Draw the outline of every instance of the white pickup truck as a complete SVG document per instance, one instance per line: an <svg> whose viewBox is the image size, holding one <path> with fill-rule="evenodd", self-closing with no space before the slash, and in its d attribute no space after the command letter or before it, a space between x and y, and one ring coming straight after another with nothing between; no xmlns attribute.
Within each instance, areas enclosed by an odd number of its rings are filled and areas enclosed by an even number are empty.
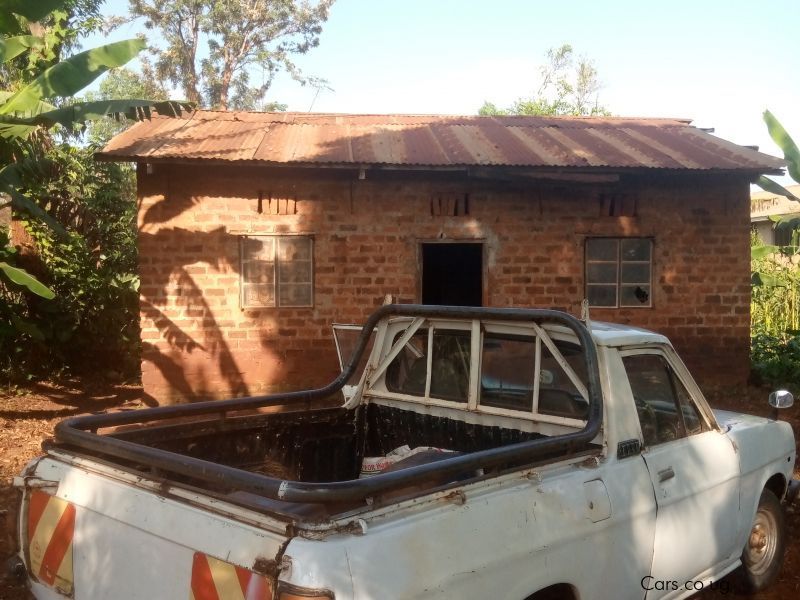
<svg viewBox="0 0 800 600"><path fill-rule="evenodd" d="M774 581L781 567L786 536L782 507L796 458L791 426L778 420L712 410L665 336L631 327L584 322L558 311L388 305L368 320L340 377L320 390L77 417L58 424L54 439L14 482L20 491L19 550L9 567L41 599L376 599L685 598L705 588L730 584L721 578L738 567L742 584L755 591ZM319 407L345 390L344 406ZM792 404L790 395L771 396L773 407ZM363 370L357 385L347 386L360 365Z"/></svg>

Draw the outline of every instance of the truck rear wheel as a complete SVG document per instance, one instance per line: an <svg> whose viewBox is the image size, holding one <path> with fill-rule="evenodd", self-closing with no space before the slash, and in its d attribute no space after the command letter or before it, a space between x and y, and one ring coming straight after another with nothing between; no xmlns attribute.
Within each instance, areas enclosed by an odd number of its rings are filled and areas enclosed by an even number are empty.
<svg viewBox="0 0 800 600"><path fill-rule="evenodd" d="M786 528L783 508L779 500L772 491L765 489L761 495L748 538L742 553L742 565L740 569L740 579L746 591L753 593L764 589L773 583L777 578L783 563L786 539Z"/></svg>

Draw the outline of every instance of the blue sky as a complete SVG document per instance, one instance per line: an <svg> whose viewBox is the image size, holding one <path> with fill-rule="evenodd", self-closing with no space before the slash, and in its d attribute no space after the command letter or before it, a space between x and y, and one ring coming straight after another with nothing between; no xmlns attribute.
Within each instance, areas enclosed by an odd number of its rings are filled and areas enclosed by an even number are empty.
<svg viewBox="0 0 800 600"><path fill-rule="evenodd" d="M534 0L499 0L476 2L469 0L338 0L323 30L319 47L295 60L306 74L327 78L334 91L324 91L314 100L315 90L302 87L285 76L276 79L268 99L287 103L290 110L317 112L475 114L485 99L504 107L519 97L533 95L538 85L538 70L548 49L569 42L577 53L592 58L603 82L599 100L615 115L692 118L697 126L715 128L715 134L740 144L759 145L764 152L780 154L767 135L760 114L768 107L796 138L800 138L800 9L797 0L674 0L670 2L573 0L563 3ZM130 37L144 28L135 23L116 31L107 41ZM127 0L108 0L106 11L123 15Z"/></svg>

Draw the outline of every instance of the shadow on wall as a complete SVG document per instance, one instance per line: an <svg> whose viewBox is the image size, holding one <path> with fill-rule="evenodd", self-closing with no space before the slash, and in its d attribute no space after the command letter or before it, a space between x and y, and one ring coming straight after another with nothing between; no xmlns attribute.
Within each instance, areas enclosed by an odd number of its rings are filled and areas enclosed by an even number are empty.
<svg viewBox="0 0 800 600"><path fill-rule="evenodd" d="M162 176L158 167L152 180L141 171L138 179L140 204L143 197L156 197L157 201L146 207L139 205L139 240L140 270L143 274L140 292L141 313L146 326L142 332L142 360L158 373L168 387L164 396L173 396L176 402L219 396L221 386L232 396L250 395L255 383L242 375L254 368L266 382L271 378L270 366L258 363L262 356L270 357L273 365L284 364L302 355L303 362L315 361L330 362L334 375L336 365L329 360L330 348L314 347L301 350L296 347L283 348L281 340L261 331L255 347L233 340L225 334L240 318L239 307L222 306L217 295L212 296L206 282L214 275L239 279L238 239L221 227L205 232L172 226L184 224L188 212L194 210L200 215L199 205L202 198L225 198L231 194L231 175L204 179L204 188L197 193L173 183L168 164ZM371 148L372 134L366 133L343 139L328 140L313 147L314 159L323 161L341 155L343 145ZM191 145L193 158L219 158L230 145L230 134L213 135L216 148L209 152L196 147L196 140L185 139L174 143ZM424 154L437 147L427 127L419 126L419 132L424 138L416 151ZM138 140L137 147L149 142L159 148L165 140L158 137L150 140ZM237 281L228 283L227 298L235 296L231 288L239 286ZM252 191L256 198L259 184L253 180ZM148 320L158 331L147 331ZM293 185L292 180L286 179L282 184ZM200 170L205 166L197 163L194 168ZM241 148L237 146L231 152L240 152ZM247 361L247 371L240 368ZM424 163L427 155L418 157Z"/></svg>
<svg viewBox="0 0 800 600"><path fill-rule="evenodd" d="M208 232L190 231L178 228L166 228L153 233L141 231L139 235L140 254L149 262L147 268L158 272L158 284L146 280L140 291L140 313L153 324L167 347L158 345L143 332L142 349L142 360L150 363L161 375L172 390L172 395L187 401L218 396L218 387L213 380L221 377L230 396L246 396L250 392L222 330L220 323L204 294L204 290L195 282L191 272L200 263L222 275L228 274L238 276L238 260L229 260L229 253L224 251L224 246L231 243L229 235L221 228ZM186 358L195 355L190 375L187 371ZM165 200L157 204L171 204ZM199 341L193 335L202 336Z"/></svg>

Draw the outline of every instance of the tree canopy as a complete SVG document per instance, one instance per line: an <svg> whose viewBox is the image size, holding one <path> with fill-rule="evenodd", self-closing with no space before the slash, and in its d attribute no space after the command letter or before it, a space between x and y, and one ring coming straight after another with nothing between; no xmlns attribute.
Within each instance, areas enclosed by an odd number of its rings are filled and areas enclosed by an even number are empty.
<svg viewBox="0 0 800 600"><path fill-rule="evenodd" d="M568 43L556 48L550 48L547 52L547 61L540 69L540 84L535 94L531 97L519 97L509 108L499 108L493 103L486 101L479 110L479 115L571 115L580 116L609 114L606 108L599 103L599 92L601 85L596 67L592 61L585 57L575 57L573 48Z"/></svg>
<svg viewBox="0 0 800 600"><path fill-rule="evenodd" d="M96 92L87 93L83 98L88 101L107 100L119 100L129 98L145 98L160 102L167 101L169 97L169 93L155 77L151 66L148 61L143 60L141 66L141 73L124 67L113 69L102 79ZM104 119L91 122L88 127L87 137L90 143L99 146L103 146L115 135L126 129L131 124L125 119Z"/></svg>
<svg viewBox="0 0 800 600"><path fill-rule="evenodd" d="M223 109L264 109L264 97L277 73L283 70L302 83L318 83L317 79L304 77L291 58L307 52L318 45L323 23L327 20L329 9L334 0L319 0L315 3L291 0L130 0L131 17L142 17L147 28L158 32L163 44L150 48L155 58L155 72L160 79L180 88L187 99L203 107Z"/></svg>
<svg viewBox="0 0 800 600"><path fill-rule="evenodd" d="M64 40L75 39L70 9L75 6L77 0L42 0L32 3L21 0L8 0L0 11L0 62L3 66L0 95L0 192L10 199L0 201L0 208L11 203L16 211L23 211L58 228L58 224L32 200L20 192L21 176L42 166L41 151L46 146L48 130L57 126L68 132L81 131L87 122L107 117L148 118L152 110L164 114L177 114L191 106L186 103L140 99L101 100L85 102L72 101L75 95L107 71L124 65L137 55L146 45L141 39L124 40L63 57Z"/></svg>
<svg viewBox="0 0 800 600"><path fill-rule="evenodd" d="M144 119L154 111L172 116L192 107L187 103L140 98L78 100L75 95L103 74L127 63L145 47L142 39L129 39L74 53L80 36L98 26L97 0L5 0L0 7L0 209L11 206L15 216L31 238L37 257L25 256L12 244L7 227L0 230L0 371L15 369L25 362L20 353L30 357L28 341L38 342L41 352L51 351L54 341L66 342L74 328L52 318L60 301L61 312L76 328L80 302L86 308L80 320L85 324L100 323L97 313L110 305L109 287L120 284L114 267L102 275L107 255L94 252L97 230L112 246L120 231L128 231L129 216L123 217L117 230L96 214L117 212L114 199L124 192L120 184L127 180L117 165L95 168L89 149L57 143L84 129L88 122L108 117ZM36 276L46 274L47 286ZM67 282L59 289L59 280Z"/></svg>

